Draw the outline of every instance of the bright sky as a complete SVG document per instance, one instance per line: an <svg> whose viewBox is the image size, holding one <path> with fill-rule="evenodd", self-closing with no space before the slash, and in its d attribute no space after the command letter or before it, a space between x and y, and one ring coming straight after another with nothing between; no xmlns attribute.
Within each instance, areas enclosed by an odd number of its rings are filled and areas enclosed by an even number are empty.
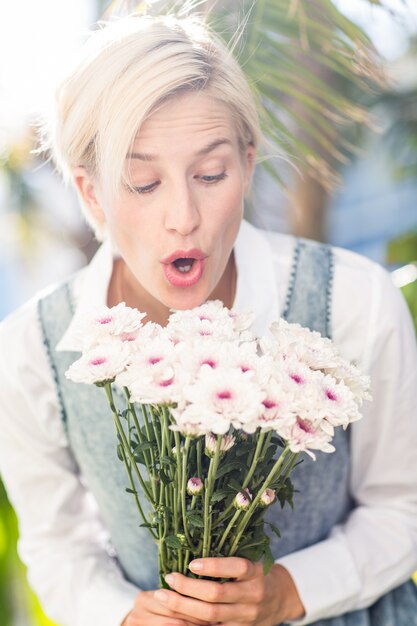
<svg viewBox="0 0 417 626"><path fill-rule="evenodd" d="M42 106L53 82L54 77L70 59L82 39L82 32L94 19L93 7L95 3L91 0L9 0L0 0L0 153L2 142L7 141L8 135L26 119L32 111ZM406 26L395 25L392 20L382 11L375 7L371 8L365 0L334 0L335 4L350 17L364 25L382 53L390 58L398 56L404 51L407 30L417 32L417 0L408 0L409 8L405 10L403 0L389 0L393 9L401 10L406 17L404 21Z"/></svg>

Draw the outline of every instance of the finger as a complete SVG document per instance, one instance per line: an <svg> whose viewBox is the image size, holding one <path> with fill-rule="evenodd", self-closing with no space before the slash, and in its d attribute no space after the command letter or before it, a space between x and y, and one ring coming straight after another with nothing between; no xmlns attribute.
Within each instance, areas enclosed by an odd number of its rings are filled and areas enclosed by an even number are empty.
<svg viewBox="0 0 417 626"><path fill-rule="evenodd" d="M238 580L248 580L257 576L262 571L262 567L260 563L253 563L247 559L239 557L208 557L194 560L190 562L189 568L193 573L205 576L209 576L219 578L234 578Z"/></svg>
<svg viewBox="0 0 417 626"><path fill-rule="evenodd" d="M240 621L254 621L258 615L258 607L254 604L238 604L210 603L196 599L183 596L176 592L164 589L155 592L156 599L172 611L182 615L205 620L210 623L215 622Z"/></svg>
<svg viewBox="0 0 417 626"><path fill-rule="evenodd" d="M189 578L179 573L173 573L166 576L165 579L173 590L183 595L211 603L245 603L262 601L263 585L263 580L255 581L254 580L239 582L234 581L222 583L213 581Z"/></svg>
<svg viewBox="0 0 417 626"><path fill-rule="evenodd" d="M207 620L200 620L191 614L192 620L189 619L189 615L185 616L174 611L169 608L166 603L159 602L155 596L154 592L150 591L151 592L141 592L139 600L136 604L138 614L145 612L153 616L159 616L164 617L164 619L168 618L168 620L182 620L181 624L185 623L186 616L188 619L187 626L207 626Z"/></svg>

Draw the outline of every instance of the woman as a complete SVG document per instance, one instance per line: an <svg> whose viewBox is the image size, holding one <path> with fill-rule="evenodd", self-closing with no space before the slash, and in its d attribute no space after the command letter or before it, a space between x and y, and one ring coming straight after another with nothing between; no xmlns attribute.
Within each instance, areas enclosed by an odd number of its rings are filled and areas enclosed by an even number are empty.
<svg viewBox="0 0 417 626"><path fill-rule="evenodd" d="M87 218L104 242L90 266L65 283L36 298L3 323L0 334L2 391L0 456L1 470L20 521L20 552L29 569L29 578L51 616L65 626L178 626L213 623L270 626L294 619L296 624L375 626L417 624L416 594L409 577L417 566L416 437L416 353L412 325L403 301L382 269L357 255L285 236L258 231L242 220L244 197L250 183L260 136L255 104L242 73L223 45L200 25L188 19L128 17L93 34L80 61L58 90L55 123L48 131L47 142L66 177L74 182ZM230 583L191 579L174 572L167 579L172 590L157 590L156 552L144 529L138 529L133 502L123 492L125 481L122 464L115 458L113 424L102 417L106 407L98 389L76 386L63 375L78 348L73 325L91 306L124 302L147 313L147 319L164 325L171 308L191 308L209 299L221 299L227 306L256 312L255 330L262 334L279 314L332 336L343 354L371 375L374 401L350 434L337 434L337 454L325 455L294 479L301 492L293 513L272 508L269 515L277 517L284 538L272 546L277 560L270 574L263 576L261 566L242 558L199 559L189 565L193 572L218 578L233 577Z"/></svg>

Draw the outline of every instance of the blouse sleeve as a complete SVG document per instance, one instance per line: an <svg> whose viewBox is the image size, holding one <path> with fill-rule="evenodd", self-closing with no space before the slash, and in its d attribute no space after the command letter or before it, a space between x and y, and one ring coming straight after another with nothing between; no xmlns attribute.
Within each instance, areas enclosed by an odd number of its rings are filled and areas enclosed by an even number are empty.
<svg viewBox="0 0 417 626"><path fill-rule="evenodd" d="M373 266L371 283L364 287L361 294L359 324L367 330L358 337L363 347L361 367L371 375L373 401L364 405L364 418L351 426L351 492L355 506L345 523L335 527L327 539L308 548L286 556L279 561L292 575L306 609L305 619L293 623L302 625L370 606L382 595L407 580L417 568L417 355L415 334L410 315L401 293L393 285L388 274L382 268ZM338 304L345 306L344 334L358 333L358 328L346 326L349 308L356 306L353 302L346 301ZM346 283L344 287L345 298L349 298Z"/></svg>
<svg viewBox="0 0 417 626"><path fill-rule="evenodd" d="M139 590L124 579L117 563L106 551L104 539L107 535L99 517L95 501L82 483L73 457L70 452L58 411L55 391L37 325L36 306L31 303L0 325L0 433L0 470L10 499L18 515L20 536L19 553L28 568L28 578L48 615L62 626L118 626L133 606L133 600Z"/></svg>

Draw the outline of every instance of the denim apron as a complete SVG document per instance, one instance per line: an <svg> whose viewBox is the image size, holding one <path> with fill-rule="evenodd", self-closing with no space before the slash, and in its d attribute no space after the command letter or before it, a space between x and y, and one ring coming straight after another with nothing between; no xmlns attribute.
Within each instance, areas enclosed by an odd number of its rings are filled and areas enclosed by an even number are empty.
<svg viewBox="0 0 417 626"><path fill-rule="evenodd" d="M147 529L139 527L138 512L131 494L126 493L127 479L124 465L117 459L115 428L103 390L93 386L76 384L66 379L64 373L79 354L72 352L57 352L55 348L70 323L74 310L71 294L71 282L67 281L38 302L39 320L45 346L56 385L57 398L72 453L77 462L82 479L97 501L102 519L109 532L118 562L128 580L145 590L159 587L156 544L151 540ZM271 537L271 547L275 558L304 548L325 539L335 524L343 523L353 506L349 491L349 432L338 428L334 440L336 452L332 454L318 453L316 462L308 461L308 472L303 463L295 469L292 475L295 489L294 512L275 503L268 511L267 519L279 526L283 538ZM297 240L293 256L291 273L284 310L276 313L289 321L298 323L331 338L331 301L333 266L333 255L330 247L306 240ZM413 582L409 581L385 595L369 608L313 623L316 626L417 626L417 593ZM140 500L146 515L150 505L141 492ZM122 394L116 393L115 403L122 409L124 405Z"/></svg>

